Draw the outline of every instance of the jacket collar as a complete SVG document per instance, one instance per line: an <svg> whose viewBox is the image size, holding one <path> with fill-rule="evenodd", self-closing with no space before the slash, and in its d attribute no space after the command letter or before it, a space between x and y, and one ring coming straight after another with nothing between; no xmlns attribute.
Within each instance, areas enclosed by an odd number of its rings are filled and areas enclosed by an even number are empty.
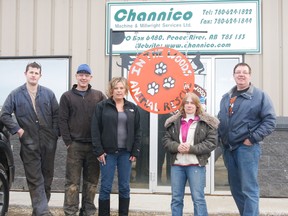
<svg viewBox="0 0 288 216"><path fill-rule="evenodd" d="M209 125L211 127L215 129L217 129L219 124L219 120L216 118L212 116L205 112L204 112L200 115L199 116L200 120L198 121L203 121ZM182 116L180 112L177 112L176 114L168 118L165 122L164 127L167 128L177 121L181 121L179 120L183 117Z"/></svg>
<svg viewBox="0 0 288 216"><path fill-rule="evenodd" d="M42 90L42 86L38 84L37 89L37 94L40 94L41 90ZM21 88L22 90L26 90L28 93L28 91L26 83L22 85Z"/></svg>
<svg viewBox="0 0 288 216"><path fill-rule="evenodd" d="M109 97L108 99L108 103L115 105L115 101L111 98L113 97ZM124 106L129 102L124 98L123 97L124 101Z"/></svg>
<svg viewBox="0 0 288 216"><path fill-rule="evenodd" d="M253 84L250 84L250 85L249 89L245 92L240 95L247 99L252 99L252 96L255 88ZM236 91L237 86L236 85L231 89L230 90L230 91L224 95L224 96L228 94L230 96L232 95L234 91Z"/></svg>
<svg viewBox="0 0 288 216"><path fill-rule="evenodd" d="M75 90L77 88L77 84L74 84L72 88L72 90ZM87 91L89 91L92 87L89 83L88 85L88 87Z"/></svg>

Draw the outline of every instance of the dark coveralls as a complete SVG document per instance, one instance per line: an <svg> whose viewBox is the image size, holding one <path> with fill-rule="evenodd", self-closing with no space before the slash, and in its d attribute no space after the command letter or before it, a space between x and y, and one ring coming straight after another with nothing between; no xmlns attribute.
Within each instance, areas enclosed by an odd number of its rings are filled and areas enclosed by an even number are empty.
<svg viewBox="0 0 288 216"><path fill-rule="evenodd" d="M33 211L33 215L50 215L48 205L51 193L51 188L54 172L54 161L57 141L59 132L58 131L58 114L59 106L54 94L50 89L42 86L38 86L37 94L35 100L35 105L36 113L33 107L31 99L26 87L26 83L10 93L5 102L1 111L1 119L11 134L15 134L20 128L24 129L24 133L20 139L21 144L20 155L23 163L28 186L32 203ZM17 122L12 119L12 114L14 112Z"/></svg>

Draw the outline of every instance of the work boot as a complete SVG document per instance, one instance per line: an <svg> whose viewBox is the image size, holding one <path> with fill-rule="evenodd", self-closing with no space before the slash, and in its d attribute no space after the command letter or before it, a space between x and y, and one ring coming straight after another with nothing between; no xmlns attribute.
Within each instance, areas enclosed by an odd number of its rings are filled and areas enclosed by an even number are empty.
<svg viewBox="0 0 288 216"><path fill-rule="evenodd" d="M110 216L110 199L108 200L100 200L99 198L98 203L99 203L98 214L100 216Z"/></svg>
<svg viewBox="0 0 288 216"><path fill-rule="evenodd" d="M119 216L128 216L129 210L130 198L119 198Z"/></svg>

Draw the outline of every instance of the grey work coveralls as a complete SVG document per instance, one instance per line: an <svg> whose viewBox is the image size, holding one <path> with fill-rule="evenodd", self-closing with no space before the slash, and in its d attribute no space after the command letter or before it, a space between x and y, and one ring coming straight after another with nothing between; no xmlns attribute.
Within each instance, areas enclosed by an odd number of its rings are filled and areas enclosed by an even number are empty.
<svg viewBox="0 0 288 216"><path fill-rule="evenodd" d="M33 208L33 215L50 215L48 207L48 202L50 198L51 184L53 179L54 169L54 161L57 141L59 132L58 131L58 114L59 106L54 94L51 90L42 86L38 86L37 95L35 101L35 105L36 113L33 107L31 99L26 87L26 83L10 93L3 106L1 112L1 119L4 124L11 134L15 134L20 128L24 129L24 133L20 139L21 145L20 155L23 162L24 168ZM12 119L12 113L14 112L17 122Z"/></svg>

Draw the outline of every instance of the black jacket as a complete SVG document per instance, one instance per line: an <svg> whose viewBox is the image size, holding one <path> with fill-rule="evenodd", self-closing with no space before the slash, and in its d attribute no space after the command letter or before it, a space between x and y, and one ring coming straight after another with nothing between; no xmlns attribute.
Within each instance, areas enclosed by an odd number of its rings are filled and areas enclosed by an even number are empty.
<svg viewBox="0 0 288 216"><path fill-rule="evenodd" d="M93 150L97 157L105 153L113 153L117 152L118 148L117 136L118 116L118 112L114 101L110 98L97 104L92 120L92 129L91 127ZM140 114L138 108L135 104L124 99L124 111L127 116L127 136L126 147L129 152L131 152L131 156L139 157L141 139L140 118Z"/></svg>
<svg viewBox="0 0 288 216"><path fill-rule="evenodd" d="M72 89L66 92L62 95L60 100L59 117L59 124L60 130L63 140L68 147L73 141L82 142L92 142L91 133L91 121L94 110L97 103L105 99L106 99L105 95L100 91L92 89L90 84L86 94L84 97L77 92L76 89L77 85L74 85Z"/></svg>

